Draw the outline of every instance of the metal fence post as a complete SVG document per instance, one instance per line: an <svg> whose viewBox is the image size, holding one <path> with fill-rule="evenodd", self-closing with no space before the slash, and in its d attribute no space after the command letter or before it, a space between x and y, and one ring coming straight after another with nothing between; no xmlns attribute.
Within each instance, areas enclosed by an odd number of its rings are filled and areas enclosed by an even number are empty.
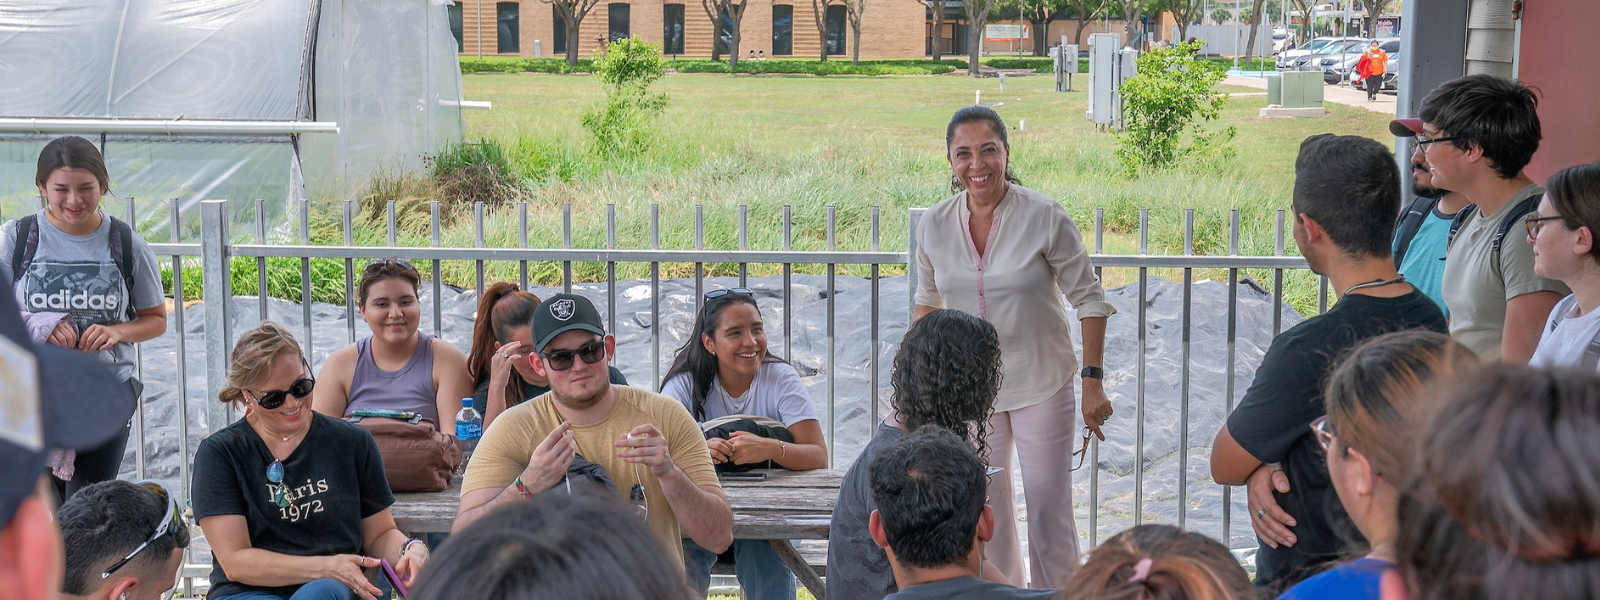
<svg viewBox="0 0 1600 600"><path fill-rule="evenodd" d="M231 275L230 271L231 239L228 233L228 205L226 200L206 200L201 202L202 220L201 236L202 287L206 305L205 315L207 366L207 385L208 397L215 398L225 385L233 338L231 322ZM226 427L231 421L231 412L227 406L219 402L206 402L207 429L214 433Z"/></svg>

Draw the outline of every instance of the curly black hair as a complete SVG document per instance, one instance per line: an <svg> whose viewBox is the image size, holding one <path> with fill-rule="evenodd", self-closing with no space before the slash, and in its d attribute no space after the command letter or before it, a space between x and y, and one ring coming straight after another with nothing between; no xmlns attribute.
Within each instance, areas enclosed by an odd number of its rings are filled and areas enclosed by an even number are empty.
<svg viewBox="0 0 1600 600"><path fill-rule="evenodd" d="M906 333L894 360L891 381L894 391L892 406L905 430L914 431L926 424L950 431L973 445L980 456L987 460L987 427L1002 380L1000 347L996 330L985 320L956 310L942 309L933 311L915 322Z"/></svg>

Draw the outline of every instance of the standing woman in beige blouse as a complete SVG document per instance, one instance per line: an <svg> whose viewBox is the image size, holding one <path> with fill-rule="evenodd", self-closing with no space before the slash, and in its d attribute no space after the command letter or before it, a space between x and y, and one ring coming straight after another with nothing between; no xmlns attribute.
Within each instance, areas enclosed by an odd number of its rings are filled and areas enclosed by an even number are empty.
<svg viewBox="0 0 1600 600"><path fill-rule="evenodd" d="M1003 379L988 430L989 463L1009 470L991 479L989 495L996 516L995 533L984 554L1015 584L1024 581L1010 472L1013 448L1017 451L1027 506L1031 587L1064 588L1079 560L1071 494L1071 458L1079 429L1072 377L1082 375L1084 428L1103 439L1100 429L1113 412L1102 386L1104 339L1107 317L1115 312L1105 299L1078 228L1055 199L1013 183L1005 124L992 109L974 105L957 111L947 127L947 150L957 194L928 209L921 220L916 256L919 280L915 298L915 319L939 308L954 308L990 321L1000 337ZM1077 308L1084 340L1082 371L1074 354L1064 297Z"/></svg>

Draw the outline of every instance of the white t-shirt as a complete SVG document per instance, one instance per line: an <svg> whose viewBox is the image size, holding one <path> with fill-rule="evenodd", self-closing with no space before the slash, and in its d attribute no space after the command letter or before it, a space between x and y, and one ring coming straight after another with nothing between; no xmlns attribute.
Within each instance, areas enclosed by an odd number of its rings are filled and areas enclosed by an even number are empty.
<svg viewBox="0 0 1600 600"><path fill-rule="evenodd" d="M781 422L788 428L804 420L816 420L817 416L810 397L798 373L791 365L780 362L765 362L760 366L750 388L741 396L733 397L724 390L718 378L714 380L703 405L704 415L695 417L701 422L736 414L741 414L765 417ZM690 374L680 373L667 381L661 393L677 400L694 416L692 396L693 386Z"/></svg>
<svg viewBox="0 0 1600 600"><path fill-rule="evenodd" d="M1600 331L1600 309L1593 310L1581 316L1574 316L1580 307L1574 302L1558 325L1554 325L1558 312L1553 310L1545 325L1544 332L1533 356L1530 361L1531 366L1548 368L1561 367L1575 367L1581 365L1587 347Z"/></svg>

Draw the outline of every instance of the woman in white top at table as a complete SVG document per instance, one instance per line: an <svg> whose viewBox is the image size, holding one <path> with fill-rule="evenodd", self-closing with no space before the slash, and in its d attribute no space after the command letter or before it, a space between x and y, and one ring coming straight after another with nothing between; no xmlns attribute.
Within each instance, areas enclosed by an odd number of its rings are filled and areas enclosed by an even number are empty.
<svg viewBox="0 0 1600 600"><path fill-rule="evenodd" d="M1600 346L1590 346L1600 341L1600 283L1600 245L1596 244L1595 233L1600 230L1600 162L1572 167L1552 175L1547 183L1547 189L1534 214L1528 215L1525 221L1528 238L1534 249L1534 270L1539 276L1562 281L1574 292L1559 302L1551 312L1530 364L1537 367L1578 367L1594 370L1600 369Z"/></svg>
<svg viewBox="0 0 1600 600"><path fill-rule="evenodd" d="M921 221L916 259L919 279L915 296L915 319L941 308L956 309L989 321L998 333L1004 361L1002 382L988 430L989 463L1010 469L1013 448L1018 452L1027 507L1031 588L1065 588L1078 563L1077 535L1072 512L1070 462L1078 426L1072 374L1082 374L1084 432L1104 437L1099 430L1113 412L1101 384L1106 318L1116 311L1107 302L1077 226L1054 199L1016 184L1010 166L1005 124L992 109L975 105L957 111L947 127L947 158L952 168L952 187L960 192L927 210ZM1003 476L990 481L990 498L997 527L984 553L1009 580L1020 585L1024 578L1011 479ZM1083 372L1074 353L1064 295L1077 309L1083 335Z"/></svg>
<svg viewBox="0 0 1600 600"><path fill-rule="evenodd" d="M810 398L794 366L768 353L764 325L752 289L736 288L708 291L690 338L679 351L663 381L662 394L680 400L698 423L731 415L746 415L769 418L782 423L794 438L794 444L737 430L727 439L714 438L706 441L714 463L751 464L769 462L789 470L810 470L828 467L826 444ZM765 540L735 540L733 547L736 574L747 597L753 600L794 599L797 590L794 576ZM684 557L691 585L704 597L717 555L685 538Z"/></svg>

